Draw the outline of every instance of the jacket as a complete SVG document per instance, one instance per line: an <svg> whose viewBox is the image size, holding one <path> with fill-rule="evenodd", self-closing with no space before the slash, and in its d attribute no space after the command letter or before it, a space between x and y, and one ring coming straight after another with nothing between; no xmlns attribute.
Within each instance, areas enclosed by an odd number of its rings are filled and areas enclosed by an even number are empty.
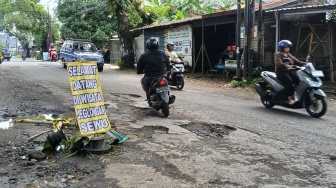
<svg viewBox="0 0 336 188"><path fill-rule="evenodd" d="M169 60L165 52L155 49L151 49L153 50L149 50L141 55L137 63L137 74L143 74L143 73L147 76L157 76L165 74L167 70L167 67L169 67Z"/></svg>
<svg viewBox="0 0 336 188"><path fill-rule="evenodd" d="M173 51L172 52L166 51L166 54L169 58L170 63L172 60L179 59L178 55Z"/></svg>
<svg viewBox="0 0 336 188"><path fill-rule="evenodd" d="M288 65L294 65L296 64L300 66L304 65L305 63L299 60L289 53L288 52L286 57L284 52L277 52L274 54L275 68L275 73L277 74L286 73L287 71ZM284 57L289 59L289 62L283 62Z"/></svg>

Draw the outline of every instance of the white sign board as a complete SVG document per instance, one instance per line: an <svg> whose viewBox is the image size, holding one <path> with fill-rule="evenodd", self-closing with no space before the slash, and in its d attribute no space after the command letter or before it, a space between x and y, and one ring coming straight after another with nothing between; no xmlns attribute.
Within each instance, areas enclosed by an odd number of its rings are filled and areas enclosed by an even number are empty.
<svg viewBox="0 0 336 188"><path fill-rule="evenodd" d="M241 27L240 33L240 37L243 38L245 38L245 27ZM257 26L254 26L254 37L257 37L258 31Z"/></svg>
<svg viewBox="0 0 336 188"><path fill-rule="evenodd" d="M182 25L184 26L180 26L172 28L166 29L164 33L165 33L165 46L167 42L171 42L174 43L174 50L178 55L187 56L191 56L192 54L192 29L190 25Z"/></svg>

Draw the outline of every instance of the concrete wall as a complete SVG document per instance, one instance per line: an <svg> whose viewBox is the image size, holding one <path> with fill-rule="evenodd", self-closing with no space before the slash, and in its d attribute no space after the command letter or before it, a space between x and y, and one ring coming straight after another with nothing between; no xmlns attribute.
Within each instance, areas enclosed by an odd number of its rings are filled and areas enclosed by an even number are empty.
<svg viewBox="0 0 336 188"><path fill-rule="evenodd" d="M145 52L144 40L144 36L138 36L140 37L136 37L134 40L134 47L135 57L135 61L137 62L141 55L142 54Z"/></svg>
<svg viewBox="0 0 336 188"><path fill-rule="evenodd" d="M116 63L114 62L121 59L121 47L119 39L111 39L110 42L110 47L111 45L110 52L110 63Z"/></svg>

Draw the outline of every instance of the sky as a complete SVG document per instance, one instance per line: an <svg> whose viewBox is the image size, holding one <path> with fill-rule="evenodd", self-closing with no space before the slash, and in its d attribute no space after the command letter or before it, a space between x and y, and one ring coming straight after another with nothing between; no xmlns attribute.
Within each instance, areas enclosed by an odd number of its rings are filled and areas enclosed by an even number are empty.
<svg viewBox="0 0 336 188"><path fill-rule="evenodd" d="M48 4L49 6L49 10L51 15L54 15L54 11L55 13L54 9L56 8L57 4L57 0L40 0L40 4L44 6L47 11L48 9Z"/></svg>

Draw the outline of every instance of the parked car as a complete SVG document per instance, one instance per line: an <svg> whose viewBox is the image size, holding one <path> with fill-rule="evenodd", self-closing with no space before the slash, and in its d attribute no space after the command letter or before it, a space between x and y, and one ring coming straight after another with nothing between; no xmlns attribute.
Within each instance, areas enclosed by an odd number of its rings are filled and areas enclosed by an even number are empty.
<svg viewBox="0 0 336 188"><path fill-rule="evenodd" d="M12 57L8 49L6 48L2 48L2 51L3 59L7 59L7 61L10 61L11 57Z"/></svg>
<svg viewBox="0 0 336 188"><path fill-rule="evenodd" d="M96 47L90 40L80 39L66 39L64 42L62 47L60 51L59 58L64 69L65 67L66 69L68 61L69 62L95 62L97 63L98 71L102 73L104 65L104 60L103 55L101 55Z"/></svg>

